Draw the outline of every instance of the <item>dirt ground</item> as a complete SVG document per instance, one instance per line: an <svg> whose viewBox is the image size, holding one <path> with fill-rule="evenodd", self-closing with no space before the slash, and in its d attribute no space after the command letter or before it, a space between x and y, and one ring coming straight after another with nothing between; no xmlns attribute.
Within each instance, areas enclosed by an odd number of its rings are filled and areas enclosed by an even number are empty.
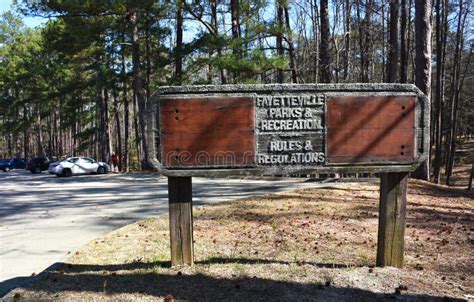
<svg viewBox="0 0 474 302"><path fill-rule="evenodd" d="M165 215L126 226L93 241L78 251L65 263L58 264L54 270L40 276L29 286L15 290L9 297L15 300L58 300L65 301L88 300L131 300L135 301L174 300L201 300L266 301L270 300L371 301L452 301L474 299L474 251L473 247L474 215L474 193L461 188L449 188L411 179L409 185L406 237L405 269L375 268L378 215L378 184L335 184L319 189L302 190L194 208L195 266L170 268L168 219Z"/></svg>

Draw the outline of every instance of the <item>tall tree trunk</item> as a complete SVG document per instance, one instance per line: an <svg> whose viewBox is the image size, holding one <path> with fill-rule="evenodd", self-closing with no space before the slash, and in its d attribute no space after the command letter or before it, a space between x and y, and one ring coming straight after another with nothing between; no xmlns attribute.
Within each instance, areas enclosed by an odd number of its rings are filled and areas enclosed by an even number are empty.
<svg viewBox="0 0 474 302"><path fill-rule="evenodd" d="M182 83L182 62L183 56L182 52L183 44L183 0L177 0L176 17L176 37L175 60L175 71L176 83L180 86Z"/></svg>
<svg viewBox="0 0 474 302"><path fill-rule="evenodd" d="M373 30L371 27L372 19L371 15L372 11L372 0L367 0L365 4L365 13L364 20L362 20L361 15L361 4L360 0L357 0L356 10L357 16L357 21L359 29L359 41L360 53L364 55L360 55L360 73L359 80L365 83L370 82L370 67L372 59L371 57L372 49L371 45L372 41L371 31ZM383 5L382 7L382 14L383 12Z"/></svg>
<svg viewBox="0 0 474 302"><path fill-rule="evenodd" d="M285 56L284 55L283 40L284 14L282 5L281 1L284 1L282 0L276 0L277 16L277 23L278 27L276 35L276 41L277 55L281 57ZM277 83L283 83L284 81L284 73L283 69L279 68L277 70Z"/></svg>
<svg viewBox="0 0 474 302"><path fill-rule="evenodd" d="M139 164L143 161L143 151L141 147L142 146L141 142L140 133L139 121L138 116L138 106L137 97L135 92L133 92L133 117L135 134L135 138L136 146L135 144L137 155L137 160Z"/></svg>
<svg viewBox="0 0 474 302"><path fill-rule="evenodd" d="M399 55L398 29L399 21L399 7L398 0L390 0L390 15L389 38L389 49L387 67L387 82L392 83L397 82Z"/></svg>
<svg viewBox="0 0 474 302"><path fill-rule="evenodd" d="M146 99L148 100L150 97L151 93L150 88L151 74L152 70L151 57L150 27L151 27L150 20L149 12L147 11L145 14L145 42L146 64L146 79L145 83Z"/></svg>
<svg viewBox="0 0 474 302"><path fill-rule="evenodd" d="M343 73L343 81L347 83L350 71L350 67L349 63L350 59L350 51L351 23L351 1L349 0L345 0L345 7L344 30L344 42Z"/></svg>
<svg viewBox="0 0 474 302"><path fill-rule="evenodd" d="M217 38L219 38L219 32L218 21L217 12L218 0L212 0L210 1L211 11L211 23L214 30L215 36ZM219 67L219 71L221 82L221 84L226 84L227 82L225 71L222 67ZM219 44L217 47L217 53L218 57L222 57L222 48Z"/></svg>
<svg viewBox="0 0 474 302"><path fill-rule="evenodd" d="M118 158L118 172L122 171L122 144L121 125L120 118L119 114L118 99L116 91L114 89L113 94L114 118L115 122L116 140L116 146L115 151Z"/></svg>
<svg viewBox="0 0 474 302"><path fill-rule="evenodd" d="M380 77L380 82L384 82L386 78L386 74L387 68L386 69L387 63L387 53L385 45L386 45L385 41L385 6L382 1L382 10L381 8L382 14L382 40L383 42L381 46L382 50L382 71Z"/></svg>
<svg viewBox="0 0 474 302"><path fill-rule="evenodd" d="M400 83L407 83L408 63L407 35L408 11L407 4L407 0L401 0L401 9L400 32Z"/></svg>
<svg viewBox="0 0 474 302"><path fill-rule="evenodd" d="M408 5L408 20L407 41L407 50L408 54L407 57L408 62L407 63L407 82L408 80L408 65L412 66L410 81L410 82L414 82L414 63L411 63L414 61L414 57L413 53L415 53L415 52L412 48L413 45L412 40L413 25L412 18L412 12L413 0L409 0Z"/></svg>
<svg viewBox="0 0 474 302"><path fill-rule="evenodd" d="M140 63L139 38L138 34L137 13L133 12L130 16L130 20L132 31L131 35L132 47L132 59L133 71L134 77L133 86L137 101L138 107L138 114L140 129L140 133L141 149L143 156L141 160L141 166L143 170L149 168L148 161L148 141L147 137L146 116L146 112L147 102L144 91L143 86L142 76Z"/></svg>
<svg viewBox="0 0 474 302"><path fill-rule="evenodd" d="M313 42L313 56L311 56L313 59L313 82L317 84L319 77L320 54L319 50L321 48L318 46L319 36L318 32L319 24L318 22L319 18L319 10L317 4L317 0L312 0L310 1L311 5L311 12L312 24L313 38L312 36Z"/></svg>
<svg viewBox="0 0 474 302"><path fill-rule="evenodd" d="M107 94L105 86L106 82L105 76L103 72L101 64L104 60L102 51L96 52L95 62L97 66L96 73L96 86L98 113L98 120L99 124L98 131L98 147L101 161L108 162L107 145L108 145L107 138L107 127L106 123L107 115L106 94ZM68 153L72 154L70 147L71 143L68 139ZM104 37L102 35L100 38L101 42L103 42Z"/></svg>
<svg viewBox="0 0 474 302"><path fill-rule="evenodd" d="M43 138L42 128L41 121L41 114L40 107L38 104L37 109L37 143L38 153L36 153L40 156L46 156L46 153L44 149Z"/></svg>
<svg viewBox="0 0 474 302"><path fill-rule="evenodd" d="M111 151L112 147L111 144L111 140L110 129L111 131L109 120L109 94L107 89L105 87L104 92L104 119L105 123L104 125L105 127L104 132L105 136L106 156L104 161L110 163L111 161Z"/></svg>
<svg viewBox="0 0 474 302"><path fill-rule="evenodd" d="M258 44L259 50L263 53L265 52L264 47L264 39L263 34L260 30L258 33ZM267 82L267 77L266 70L262 70L260 75L260 79L261 83L266 84ZM261 17L259 13L256 18L258 23L261 23Z"/></svg>
<svg viewBox="0 0 474 302"><path fill-rule="evenodd" d="M10 133L7 137L7 138L8 158L12 158L13 156L12 136ZM16 158L16 155L15 156Z"/></svg>
<svg viewBox="0 0 474 302"><path fill-rule="evenodd" d="M233 54L239 56L240 54L240 50L239 43L237 43L237 41L240 37L240 21L239 4L239 0L230 0L231 12L231 22L232 22L231 26L232 38L234 43L233 46Z"/></svg>
<svg viewBox="0 0 474 302"><path fill-rule="evenodd" d="M23 107L23 118L25 125L24 124L23 137L23 150L24 158L28 158L29 156L29 142L28 127L26 126L28 123L28 112L27 107L25 104Z"/></svg>
<svg viewBox="0 0 474 302"><path fill-rule="evenodd" d="M55 151L54 146L54 140L53 125L52 114L53 110L52 109L49 113L49 114L46 119L47 119L48 139L48 153L50 156L54 156L56 157L58 156Z"/></svg>
<svg viewBox="0 0 474 302"><path fill-rule="evenodd" d="M59 158L62 156L61 152L59 148L60 147L59 140L60 133L58 131L58 118L56 112L56 110L53 110L52 115L52 130L55 149L56 156Z"/></svg>
<svg viewBox="0 0 474 302"><path fill-rule="evenodd" d="M78 142L77 135L78 134L80 125L78 119L77 120L78 113L79 115L78 109L75 105L72 111L73 111L72 126L73 138L73 146L74 154L76 151L78 146ZM76 101L80 99L80 97L74 96L74 97Z"/></svg>
<svg viewBox="0 0 474 302"><path fill-rule="evenodd" d="M365 57L365 68L364 66L365 74L365 82L371 82L373 77L373 72L371 72L370 67L372 64L373 43L372 34L373 29L372 26L372 15L374 0L367 0L366 3L364 23L365 29L365 39L363 57Z"/></svg>
<svg viewBox="0 0 474 302"><path fill-rule="evenodd" d="M127 83L126 73L125 58L125 50L124 46L125 42L125 34L123 34L122 37L121 61L121 72L122 90L124 106L124 140L123 163L123 167L125 172L129 172L130 164L129 160L130 156L130 149L129 136L130 132L129 121L130 117L129 116L129 100L127 96L128 92Z"/></svg>
<svg viewBox="0 0 474 302"><path fill-rule="evenodd" d="M415 85L430 99L431 92L431 51L432 53L431 40L432 25L431 20L431 0L426 1L422 0L415 0L415 26L416 48ZM412 177L422 179L429 180L429 159L421 165L412 175Z"/></svg>
<svg viewBox="0 0 474 302"><path fill-rule="evenodd" d="M436 0L436 80L435 101L435 105L433 109L434 113L434 125L435 139L435 156L433 166L433 177L435 182L439 184L440 182L440 173L442 150L442 126L441 122L442 118L442 107L444 96L444 45L445 41L444 37L443 26L445 8L442 4L443 0Z"/></svg>
<svg viewBox="0 0 474 302"><path fill-rule="evenodd" d="M293 44L292 31L290 27L290 18L288 10L288 5L286 1L283 3L283 7L285 15L285 31L287 34L287 41L289 52L289 61L291 73L292 82L294 83L298 83L298 75L297 71L295 53Z"/></svg>
<svg viewBox="0 0 474 302"><path fill-rule="evenodd" d="M461 100L460 96L465 78L470 64L470 60L472 56L472 46L469 53L463 74L462 78L460 79L458 74L457 84L455 89L454 110L454 117L452 125L452 137L455 138L451 140L450 154L449 158L450 160L447 172L446 184L449 185L450 181L453 171L455 160L456 141L458 136L458 127L459 123L458 122L459 104ZM461 43L460 49L464 49L463 42ZM465 18L467 15L466 11ZM463 26L465 23L464 19ZM464 38L461 40L464 41Z"/></svg>
<svg viewBox="0 0 474 302"><path fill-rule="evenodd" d="M328 0L321 0L320 3L321 32L320 55L321 62L320 67L320 83L330 83L331 81L330 62L331 60L329 48L329 42L330 34L329 29L328 6Z"/></svg>
<svg viewBox="0 0 474 302"><path fill-rule="evenodd" d="M58 131L57 131L59 139L58 143L58 147L59 153L62 156L67 155L66 153L65 140L65 136L63 126L63 120L61 115L61 111L62 113L64 109L65 100L64 96L61 95L59 98L59 104L57 114L57 123ZM94 158L98 158L97 154L98 153L94 154ZM94 145L92 142L90 146Z"/></svg>
<svg viewBox="0 0 474 302"><path fill-rule="evenodd" d="M232 25L231 23L232 41L233 45L232 50L233 50L233 54L236 58L240 58L242 54L241 53L240 37L241 37L240 23L239 0L230 0L231 15L231 19ZM233 77L233 82L237 84L239 77L239 71L235 68L232 73Z"/></svg>
<svg viewBox="0 0 474 302"><path fill-rule="evenodd" d="M29 154L29 148L28 144L29 144L28 128L29 121L27 104L23 104L23 115L22 119L23 123L23 156L24 158L28 158ZM19 87L15 86L15 96L16 100L20 100L20 92ZM17 114L15 115L19 116L18 107L17 110Z"/></svg>
<svg viewBox="0 0 474 302"><path fill-rule="evenodd" d="M443 51L442 60L444 62L443 71L442 81L443 95L442 112L447 111L449 107L446 101L446 56L447 52L446 51L447 43L448 23L448 4L449 4L448 0L443 0L443 30L442 28L443 36L443 46L442 53ZM441 113L441 123L440 127L441 137L441 148L445 147L445 151L441 153L440 166L446 162L448 156L447 153L448 147L447 149L448 137L447 139L448 134L446 130L449 123L449 117L445 114Z"/></svg>
<svg viewBox="0 0 474 302"><path fill-rule="evenodd" d="M446 184L450 185L451 178L455 160L455 154L457 134L457 128L458 124L457 122L460 93L462 88L461 73L461 61L462 57L461 52L463 48L464 37L463 36L465 22L468 12L463 12L464 0L459 0L459 8L458 21L456 35L455 49L451 79L452 77L451 86L451 110L450 114L451 122L451 126L449 138L449 149L446 170Z"/></svg>
<svg viewBox="0 0 474 302"><path fill-rule="evenodd" d="M107 147L106 122L105 101L105 96L106 92L104 87L102 85L102 75L98 76L99 88L98 94L99 114L99 134L98 132L99 138L100 160L106 162L108 161L107 154Z"/></svg>

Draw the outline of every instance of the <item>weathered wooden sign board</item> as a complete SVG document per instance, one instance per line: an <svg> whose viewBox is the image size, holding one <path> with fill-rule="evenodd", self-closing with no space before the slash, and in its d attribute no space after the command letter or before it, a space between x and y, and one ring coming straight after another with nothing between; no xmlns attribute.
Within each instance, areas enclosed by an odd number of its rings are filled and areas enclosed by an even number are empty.
<svg viewBox="0 0 474 302"><path fill-rule="evenodd" d="M192 263L192 245L191 176L257 175L281 175L299 173L329 173L348 172L381 173L381 205L377 264L401 266L403 261L404 214L406 202L406 176L428 157L429 141L429 101L414 85L390 84L327 84L323 85L238 85L162 87L149 105L148 118L149 162L158 171L169 177L171 235L172 239L172 264ZM401 220L391 220L392 214L402 215Z"/></svg>

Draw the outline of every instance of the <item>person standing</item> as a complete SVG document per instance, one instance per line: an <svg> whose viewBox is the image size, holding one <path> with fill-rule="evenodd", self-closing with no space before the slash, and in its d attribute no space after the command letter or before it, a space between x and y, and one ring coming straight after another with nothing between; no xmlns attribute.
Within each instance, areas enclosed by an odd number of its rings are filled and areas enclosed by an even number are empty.
<svg viewBox="0 0 474 302"><path fill-rule="evenodd" d="M118 158L114 151L111 156L112 162L112 171L114 172L118 172Z"/></svg>

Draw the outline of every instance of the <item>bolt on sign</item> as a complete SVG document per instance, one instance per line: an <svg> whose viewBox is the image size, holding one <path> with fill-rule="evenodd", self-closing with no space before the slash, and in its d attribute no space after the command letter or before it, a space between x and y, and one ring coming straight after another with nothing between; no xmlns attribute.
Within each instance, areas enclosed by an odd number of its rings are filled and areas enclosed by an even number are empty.
<svg viewBox="0 0 474 302"><path fill-rule="evenodd" d="M429 101L414 85L400 84L279 84L275 85L238 85L163 87L153 96L148 109L148 161L157 171L168 177L170 219L171 259L172 265L193 264L192 199L192 176L258 175L278 175L320 173L380 173L380 194L377 266L403 266L406 195L408 173L413 171L424 161L428 160L429 136Z"/></svg>
<svg viewBox="0 0 474 302"><path fill-rule="evenodd" d="M414 85L388 84L352 84L347 85L244 85L165 87L161 89L152 101L148 115L150 156L150 162L154 168L168 176L184 176L244 174L281 174L315 172L411 172L423 161L427 159L428 141L428 102Z"/></svg>

